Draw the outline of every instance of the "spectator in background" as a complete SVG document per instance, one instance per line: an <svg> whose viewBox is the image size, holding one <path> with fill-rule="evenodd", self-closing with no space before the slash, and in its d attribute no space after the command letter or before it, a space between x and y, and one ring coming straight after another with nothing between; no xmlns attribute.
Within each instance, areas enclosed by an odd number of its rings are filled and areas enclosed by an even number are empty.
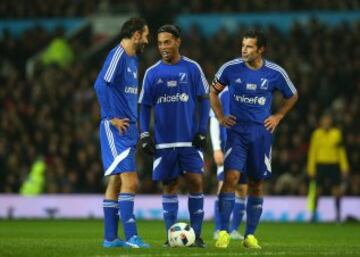
<svg viewBox="0 0 360 257"><path fill-rule="evenodd" d="M312 215L312 222L317 220L316 214L318 199L321 194L330 193L326 191L330 188L331 194L335 197L336 217L336 221L340 223L341 217L341 197L343 193L342 182L347 178L349 170L349 165L347 159L346 152L341 132L338 128L333 127L333 122L331 114L324 114L320 120L320 126L312 133L308 156L307 169L309 178L316 181L316 197Z"/></svg>
<svg viewBox="0 0 360 257"><path fill-rule="evenodd" d="M61 67L62 68L68 67L74 60L74 53L72 49L64 36L64 29L60 27L56 29L56 34L55 38L51 41L49 45L46 49L42 55L41 60L43 65L46 65L55 64Z"/></svg>

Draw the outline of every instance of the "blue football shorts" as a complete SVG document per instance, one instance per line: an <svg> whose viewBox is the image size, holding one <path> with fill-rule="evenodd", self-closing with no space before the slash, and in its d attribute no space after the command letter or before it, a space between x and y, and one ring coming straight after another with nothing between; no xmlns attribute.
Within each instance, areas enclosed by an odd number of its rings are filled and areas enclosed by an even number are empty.
<svg viewBox="0 0 360 257"><path fill-rule="evenodd" d="M261 124L257 125L245 125L237 126L236 130L232 129L228 131L228 136L225 150L224 163L224 170L235 169L241 173L241 177L244 173L248 177L255 180L263 180L271 176L271 156L272 134Z"/></svg>
<svg viewBox="0 0 360 257"><path fill-rule="evenodd" d="M220 181L224 181L224 167L223 165L221 166L217 166L217 180ZM247 184L247 177L245 173L242 173L238 182L238 184ZM225 142L222 141L221 143L221 147L223 152L225 151Z"/></svg>
<svg viewBox="0 0 360 257"><path fill-rule="evenodd" d="M136 161L135 157L136 149L136 145L138 138L138 132L136 124L131 124L125 133L120 133L118 129L111 124L109 120L105 119L101 121L100 126L99 132L102 160L104 171L104 176L119 174L125 172L132 172L136 171Z"/></svg>
<svg viewBox="0 0 360 257"><path fill-rule="evenodd" d="M185 173L197 173L202 174L204 165L203 154L200 150L196 149L193 147L176 147L178 148L157 149L155 155L153 166L153 173L152 178L156 181L169 181L175 179L181 175Z"/></svg>

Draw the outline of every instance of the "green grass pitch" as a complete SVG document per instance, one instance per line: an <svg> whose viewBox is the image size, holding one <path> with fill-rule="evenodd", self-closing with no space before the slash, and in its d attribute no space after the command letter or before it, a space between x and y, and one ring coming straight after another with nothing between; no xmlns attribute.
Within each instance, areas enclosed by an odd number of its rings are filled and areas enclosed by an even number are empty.
<svg viewBox="0 0 360 257"><path fill-rule="evenodd" d="M159 221L138 221L138 228L141 235L146 241L152 245L152 249L105 249L101 247L102 235L102 220L27 220L13 221L0 220L0 257L89 257L106 257L110 256L125 257L145 257L149 256L170 257L174 256L191 257L213 256L215 257L230 256L300 256L360 256L360 224L353 223L349 224L319 224L265 223L259 225L257 236L263 248L262 250L253 250L241 248L240 241L231 241L229 248L225 249L215 249L212 237L213 224L207 221L203 227L203 237L208 246L206 249L190 248L161 248L165 240L163 223Z"/></svg>

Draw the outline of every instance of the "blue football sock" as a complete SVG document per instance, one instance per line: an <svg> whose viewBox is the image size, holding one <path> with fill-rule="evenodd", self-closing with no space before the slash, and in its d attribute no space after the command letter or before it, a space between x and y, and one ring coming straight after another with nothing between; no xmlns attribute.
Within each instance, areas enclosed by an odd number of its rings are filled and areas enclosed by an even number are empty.
<svg viewBox="0 0 360 257"><path fill-rule="evenodd" d="M215 231L221 229L221 222L219 208L219 202L217 198L214 203L214 213L215 227Z"/></svg>
<svg viewBox="0 0 360 257"><path fill-rule="evenodd" d="M231 232L234 230L238 230L242 220L245 213L245 198L236 197L233 212L233 216L230 232Z"/></svg>
<svg viewBox="0 0 360 257"><path fill-rule="evenodd" d="M263 199L262 197L257 197L249 196L248 199L246 211L247 211L247 219L245 236L249 235L250 234L254 234L260 219L262 211Z"/></svg>
<svg viewBox="0 0 360 257"><path fill-rule="evenodd" d="M133 235L137 235L136 219L133 213L134 209L134 202L135 194L129 193L120 193L118 198L120 214L126 240L129 240Z"/></svg>
<svg viewBox="0 0 360 257"><path fill-rule="evenodd" d="M178 199L177 195L163 195L162 198L163 212L163 216L166 228L166 233L171 226L176 223L177 219L178 207Z"/></svg>
<svg viewBox="0 0 360 257"><path fill-rule="evenodd" d="M119 220L118 211L118 204L116 200L112 200L104 199L103 202L104 223L104 239L107 241L112 241L118 237L118 224Z"/></svg>
<svg viewBox="0 0 360 257"><path fill-rule="evenodd" d="M229 226L230 216L232 212L234 207L235 197L235 193L220 193L218 197L219 201L219 208L221 223L221 230L225 230L229 232Z"/></svg>
<svg viewBox="0 0 360 257"><path fill-rule="evenodd" d="M204 205L204 195L201 193L190 193L188 199L188 208L190 216L190 222L193 229L197 238L201 236L201 231L204 215L203 207Z"/></svg>

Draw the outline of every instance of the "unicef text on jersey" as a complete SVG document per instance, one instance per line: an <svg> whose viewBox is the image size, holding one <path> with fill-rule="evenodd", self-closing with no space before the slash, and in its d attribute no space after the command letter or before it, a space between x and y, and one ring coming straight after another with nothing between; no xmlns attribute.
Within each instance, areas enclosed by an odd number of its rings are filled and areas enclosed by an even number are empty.
<svg viewBox="0 0 360 257"><path fill-rule="evenodd" d="M168 103L185 102L187 102L189 99L189 95L188 95L185 93L178 93L174 95L166 95L160 96L157 100L157 104Z"/></svg>
<svg viewBox="0 0 360 257"><path fill-rule="evenodd" d="M243 103L254 105L258 104L259 105L265 105L266 101L266 98L264 97L257 97L259 96L253 97L247 97L244 95L235 95L234 93L234 97L236 101Z"/></svg>
<svg viewBox="0 0 360 257"><path fill-rule="evenodd" d="M125 87L125 93L136 94L137 96L138 92L138 88L136 87L127 86L129 87Z"/></svg>

